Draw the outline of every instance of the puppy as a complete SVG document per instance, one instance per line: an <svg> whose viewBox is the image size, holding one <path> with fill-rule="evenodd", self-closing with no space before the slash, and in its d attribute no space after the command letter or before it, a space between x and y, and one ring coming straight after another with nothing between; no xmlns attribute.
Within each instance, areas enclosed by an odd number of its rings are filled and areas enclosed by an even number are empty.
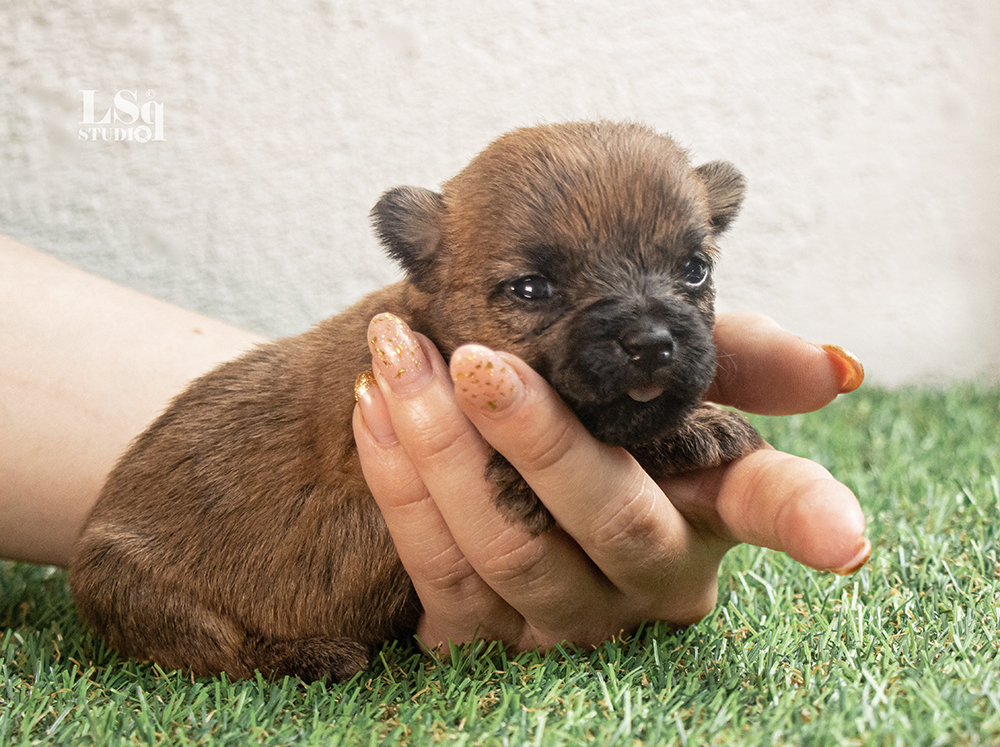
<svg viewBox="0 0 1000 747"><path fill-rule="evenodd" d="M599 122L518 129L492 143L438 193L408 186L390 190L373 209L374 226L389 254L403 265L407 276L299 336L266 344L198 379L136 440L110 475L76 545L69 578L80 613L106 642L124 654L197 674L296 676L306 680L347 678L365 666L371 646L413 632L422 609L362 475L351 428L353 382L371 363L365 334L371 318L390 311L430 338L446 357L459 345L472 341L517 354L545 377L598 439L628 448L654 477L719 464L760 447L759 437L741 416L700 402L715 372L712 267L717 255L716 237L730 225L742 201L745 180L733 166L718 161L694 169L672 139L639 125ZM496 455L487 470L504 514L540 533L553 519L508 463Z"/></svg>

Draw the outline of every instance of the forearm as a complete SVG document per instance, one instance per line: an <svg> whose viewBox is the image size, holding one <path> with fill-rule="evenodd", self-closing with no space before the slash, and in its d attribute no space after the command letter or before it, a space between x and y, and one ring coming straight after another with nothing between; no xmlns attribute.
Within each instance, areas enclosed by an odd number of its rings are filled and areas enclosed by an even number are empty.
<svg viewBox="0 0 1000 747"><path fill-rule="evenodd" d="M65 566L69 560L72 544L110 469L129 443L190 380L263 340L258 336L143 295L68 266L0 236L0 557Z"/></svg>

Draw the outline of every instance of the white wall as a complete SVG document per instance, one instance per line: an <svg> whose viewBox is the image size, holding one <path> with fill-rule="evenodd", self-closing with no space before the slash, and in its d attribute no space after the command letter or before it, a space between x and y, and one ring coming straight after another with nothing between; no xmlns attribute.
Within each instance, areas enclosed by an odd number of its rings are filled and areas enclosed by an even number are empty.
<svg viewBox="0 0 1000 747"><path fill-rule="evenodd" d="M269 334L295 333L396 275L370 234L366 214L382 190L402 182L436 187L492 138L513 126L573 118L637 119L674 134L700 161L727 157L745 170L752 191L725 245L720 307L764 311L808 339L841 344L861 356L873 381L890 384L1000 373L1000 4L993 0L896 0L804 3L791 0L559 0L350 2L346 0L100 2L96 0L7 0L0 8L0 232L89 270L196 310ZM95 116L100 119L120 89L163 107L162 142L81 142L85 90L95 90Z"/></svg>

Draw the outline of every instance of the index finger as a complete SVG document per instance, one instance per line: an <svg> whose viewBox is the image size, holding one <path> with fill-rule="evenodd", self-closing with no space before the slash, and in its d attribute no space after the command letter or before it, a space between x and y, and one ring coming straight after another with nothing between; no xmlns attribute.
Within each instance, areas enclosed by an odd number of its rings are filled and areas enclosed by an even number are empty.
<svg viewBox="0 0 1000 747"><path fill-rule="evenodd" d="M662 589L676 582L677 571L692 557L696 538L684 518L627 451L597 441L555 394L541 376L519 358L474 344L457 349L450 360L456 399L477 429L519 472L556 519L560 527L576 540L603 574L618 588L636 593L646 589Z"/></svg>
<svg viewBox="0 0 1000 747"><path fill-rule="evenodd" d="M864 369L855 356L838 346L813 344L784 330L770 318L762 315L743 313L718 314L714 333L718 362L716 377L705 397L711 401L755 413L767 415L785 415L818 410L840 395L858 388L864 377Z"/></svg>

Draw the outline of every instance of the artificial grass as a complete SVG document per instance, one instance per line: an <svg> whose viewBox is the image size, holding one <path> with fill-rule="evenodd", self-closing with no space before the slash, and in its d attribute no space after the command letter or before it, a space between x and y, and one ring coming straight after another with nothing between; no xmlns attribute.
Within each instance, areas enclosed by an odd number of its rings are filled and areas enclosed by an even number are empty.
<svg viewBox="0 0 1000 747"><path fill-rule="evenodd" d="M866 512L875 552L867 568L845 579L804 569L780 553L744 546L730 552L721 571L719 605L703 622L680 632L655 625L590 651L565 650L509 656L493 643L455 647L448 656L435 660L406 643L388 644L359 677L341 685L192 678L119 659L85 631L75 615L63 572L17 564L0 564L0 744L296 744L643 745L1000 744L1000 571L997 521L1000 511L1000 389L965 384L942 390L862 391L842 398L818 414L754 421L777 447L820 461L857 492Z"/></svg>

